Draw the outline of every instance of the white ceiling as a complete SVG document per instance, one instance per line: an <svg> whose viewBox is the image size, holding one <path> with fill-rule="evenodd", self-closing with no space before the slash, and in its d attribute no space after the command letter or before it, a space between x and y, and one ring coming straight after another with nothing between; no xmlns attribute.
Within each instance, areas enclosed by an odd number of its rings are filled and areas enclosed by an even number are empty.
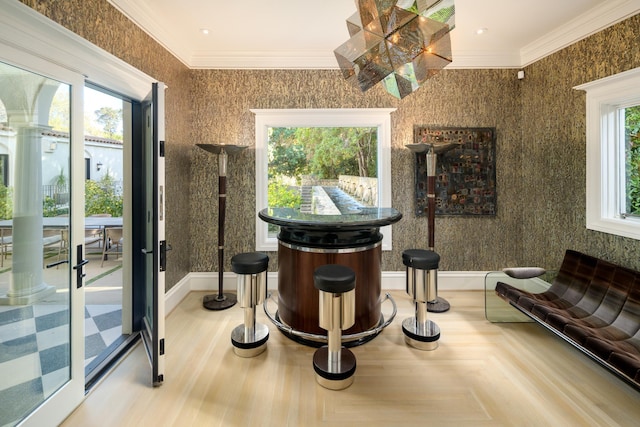
<svg viewBox="0 0 640 427"><path fill-rule="evenodd" d="M107 0L116 7L190 68L292 68L331 69L338 67L332 51L350 38L344 21L357 10L353 0ZM640 12L640 0L455 0L456 14L456 27L451 34L454 61L448 68L520 68L621 20ZM487 32L480 36L475 33L478 28L488 28ZM211 30L207 36L200 31L205 28Z"/></svg>

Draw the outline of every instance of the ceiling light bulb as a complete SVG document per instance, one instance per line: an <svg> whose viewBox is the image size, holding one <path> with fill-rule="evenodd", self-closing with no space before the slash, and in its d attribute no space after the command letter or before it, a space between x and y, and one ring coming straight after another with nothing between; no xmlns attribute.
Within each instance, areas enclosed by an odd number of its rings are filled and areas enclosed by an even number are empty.
<svg viewBox="0 0 640 427"><path fill-rule="evenodd" d="M207 35L209 34L209 30L207 29L202 29L200 30L202 34Z"/></svg>
<svg viewBox="0 0 640 427"><path fill-rule="evenodd" d="M484 33L488 32L488 29L483 27L484 28L480 28L476 30L476 34L479 35L486 34Z"/></svg>

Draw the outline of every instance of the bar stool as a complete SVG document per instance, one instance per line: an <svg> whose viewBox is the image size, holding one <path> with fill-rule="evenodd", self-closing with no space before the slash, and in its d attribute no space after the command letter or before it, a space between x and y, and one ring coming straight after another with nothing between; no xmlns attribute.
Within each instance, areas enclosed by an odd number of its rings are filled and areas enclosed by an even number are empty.
<svg viewBox="0 0 640 427"><path fill-rule="evenodd" d="M355 322L355 273L350 267L334 264L319 266L314 272L314 287L319 290L319 326L327 331L327 337L328 345L320 348L314 353L313 362L317 382L323 387L333 390L339 390L347 388L353 383L356 366L356 360L354 354L348 349L342 347L341 338L341 331L350 328Z"/></svg>
<svg viewBox="0 0 640 427"><path fill-rule="evenodd" d="M421 350L433 350L437 348L440 335L440 330L437 324L427 318L427 304L437 292L437 273L440 257L435 251L417 249L404 250L402 257L403 263L406 267L406 292L412 297L415 304L415 316L405 319L402 323L402 328L407 344Z"/></svg>
<svg viewBox="0 0 640 427"><path fill-rule="evenodd" d="M233 329L231 339L236 354L241 357L254 357L266 350L266 343L269 337L269 330L265 324L257 323L255 319L257 305L263 301L266 295L267 283L267 272L269 257L265 254L256 252L236 254L231 260L232 271L238 275L237 282L237 297L240 307L244 309L244 323Z"/></svg>

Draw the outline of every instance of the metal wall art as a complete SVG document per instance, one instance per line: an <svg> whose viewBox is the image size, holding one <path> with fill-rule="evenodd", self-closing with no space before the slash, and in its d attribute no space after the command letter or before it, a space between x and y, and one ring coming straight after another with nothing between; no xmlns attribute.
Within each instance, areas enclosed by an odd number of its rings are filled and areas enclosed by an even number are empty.
<svg viewBox="0 0 640 427"><path fill-rule="evenodd" d="M439 146L447 146L447 150L443 150L437 155L435 187L435 215L495 215L497 203L496 196L496 135L495 128L466 128L415 126L414 131L414 145L434 145L436 154ZM426 216L428 211L426 151L416 153L416 173L415 177L416 193L416 216Z"/></svg>

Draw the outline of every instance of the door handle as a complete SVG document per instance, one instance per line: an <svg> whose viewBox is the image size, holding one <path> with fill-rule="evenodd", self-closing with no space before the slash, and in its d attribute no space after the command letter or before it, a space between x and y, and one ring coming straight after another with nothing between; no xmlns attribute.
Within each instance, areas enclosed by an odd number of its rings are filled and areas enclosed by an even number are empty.
<svg viewBox="0 0 640 427"><path fill-rule="evenodd" d="M77 245L77 259L81 261L77 264L72 267L76 272L77 288L81 288L83 285L83 279L86 275L83 270L84 265L89 263L89 259L82 259L83 251L83 245Z"/></svg>
<svg viewBox="0 0 640 427"><path fill-rule="evenodd" d="M163 240L159 242L160 247L159 248L160 252L159 267L160 272L162 272L166 270L166 259L167 245L165 240Z"/></svg>
<svg viewBox="0 0 640 427"><path fill-rule="evenodd" d="M89 261L88 259L82 259L80 263L72 267L74 270L78 270L79 269L90 262ZM67 261L66 261L64 262L69 262Z"/></svg>
<svg viewBox="0 0 640 427"><path fill-rule="evenodd" d="M148 249L144 248L140 250L142 251L142 253L146 255L151 254L153 254L153 250L152 249L150 250L146 250Z"/></svg>
<svg viewBox="0 0 640 427"><path fill-rule="evenodd" d="M58 266L65 263L69 263L69 262L68 258L67 260L63 260L48 264L46 264L45 268L50 268Z"/></svg>

